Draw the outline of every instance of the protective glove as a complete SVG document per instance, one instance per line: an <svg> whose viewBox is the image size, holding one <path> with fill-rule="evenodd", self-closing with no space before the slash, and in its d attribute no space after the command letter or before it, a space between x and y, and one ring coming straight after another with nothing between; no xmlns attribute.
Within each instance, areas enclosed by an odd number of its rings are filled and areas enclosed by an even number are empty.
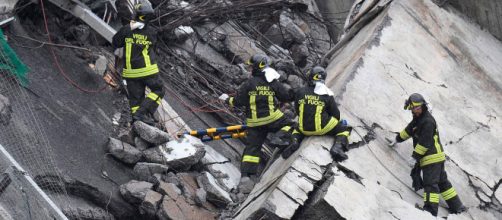
<svg viewBox="0 0 502 220"><path fill-rule="evenodd" d="M224 93L217 98L224 101L226 101L229 97L229 95L225 93Z"/></svg>
<svg viewBox="0 0 502 220"><path fill-rule="evenodd" d="M332 157L335 161L340 162L345 160L349 158L348 157L343 150L343 147L341 141L336 140L334 145L331 147L330 152L330 153Z"/></svg>
<svg viewBox="0 0 502 220"><path fill-rule="evenodd" d="M289 158L295 151L299 149L300 144L297 139L293 139L292 143L285 149L284 150L281 154L282 158L285 159Z"/></svg>
<svg viewBox="0 0 502 220"><path fill-rule="evenodd" d="M412 179L412 187L413 187L415 191L417 191L421 189L423 189L423 181L421 175L421 169L419 165L419 163L416 163L414 167L411 171L410 175Z"/></svg>

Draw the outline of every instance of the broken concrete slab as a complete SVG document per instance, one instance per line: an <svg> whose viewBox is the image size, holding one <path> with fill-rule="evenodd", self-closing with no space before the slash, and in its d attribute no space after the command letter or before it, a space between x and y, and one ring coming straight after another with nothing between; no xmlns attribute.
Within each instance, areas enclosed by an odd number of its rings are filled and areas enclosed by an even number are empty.
<svg viewBox="0 0 502 220"><path fill-rule="evenodd" d="M417 219L436 219L429 213L415 208L414 205L402 200L399 195L381 186L375 182L369 181L363 179L361 184L358 182L342 175L336 175L328 179L314 195L311 203L306 206L301 216L298 217L301 219L345 219L349 218L358 219Z"/></svg>
<svg viewBox="0 0 502 220"><path fill-rule="evenodd" d="M12 115L12 108L10 102L8 98L0 94L0 124L4 125L8 125L11 119Z"/></svg>
<svg viewBox="0 0 502 220"><path fill-rule="evenodd" d="M205 203L207 202L207 191L202 188L200 188L196 190L195 201L197 205L201 206Z"/></svg>
<svg viewBox="0 0 502 220"><path fill-rule="evenodd" d="M236 27L239 26L232 21L228 21L220 25L213 23L207 23L202 26L194 27L197 32L199 36L205 36L205 40L217 51L221 53L227 60L235 64L242 63L247 60L253 55L258 53L263 54L265 53L262 50L258 48L256 42Z"/></svg>
<svg viewBox="0 0 502 220"><path fill-rule="evenodd" d="M143 155L142 152L137 149L129 144L116 139L110 137L109 140L106 151L113 155L116 158L128 164L134 164L141 160Z"/></svg>
<svg viewBox="0 0 502 220"><path fill-rule="evenodd" d="M152 190L148 190L146 193L144 198L139 207L140 214L146 216L150 218L154 218L155 217L158 210L159 204L162 202L163 196L159 193Z"/></svg>
<svg viewBox="0 0 502 220"><path fill-rule="evenodd" d="M151 146L151 144L139 137L135 137L134 140L135 146L138 150L143 151L147 149Z"/></svg>
<svg viewBox="0 0 502 220"><path fill-rule="evenodd" d="M306 40L306 36L302 29L295 24L293 20L289 17L287 13L283 12L280 16L279 21L280 25L281 25L283 33L284 36L286 41L289 41L289 43L294 43L301 44Z"/></svg>
<svg viewBox="0 0 502 220"><path fill-rule="evenodd" d="M494 213L488 212L485 210L483 210L478 207L474 207L470 208L465 212L458 214L451 214L447 216L447 220L470 220L474 219L493 220L498 220L502 218L502 213Z"/></svg>
<svg viewBox="0 0 502 220"><path fill-rule="evenodd" d="M326 82L336 95L342 115L346 115L350 122L361 122L361 126L369 131L373 129L376 133L375 139L364 145L348 152L349 159L341 164L368 180L377 181L390 190L399 192L405 201L422 204L423 200L410 189L411 183L409 176L408 160L412 151L412 143L408 141L398 145L392 149L386 146L395 136L412 118L409 112L402 110L403 100L412 93L418 92L426 96L436 120L444 149L449 158L446 162L446 169L450 180L465 204L469 207L477 207L483 204L481 194L488 194L502 176L502 166L494 166L502 152L499 146L502 123L499 123L502 112L494 103L502 103L500 91L502 78L498 71L502 66L491 57L502 56L502 43L452 11L441 9L430 1L420 1L402 0L391 3L364 26L344 45L339 48L334 55L330 65L326 68L328 75ZM361 103L380 103L374 108L361 108ZM370 128L374 125L381 127L377 129ZM445 210L439 212L444 216Z"/></svg>
<svg viewBox="0 0 502 220"><path fill-rule="evenodd" d="M170 198L169 196L164 196L164 198L157 213L157 217L160 219L174 220L179 219L187 219L208 220L212 220L216 219L216 214L200 207L194 206L186 202L185 198L181 197L177 199Z"/></svg>
<svg viewBox="0 0 502 220"><path fill-rule="evenodd" d="M216 179L208 172L204 172L199 176L197 177L197 181L199 186L203 187L204 189L207 193L207 200L212 203L221 208L222 208L226 207L229 203L233 202L228 192L223 189L218 183Z"/></svg>
<svg viewBox="0 0 502 220"><path fill-rule="evenodd" d="M153 184L148 182L132 180L127 183L120 185L119 189L121 194L125 200L133 204L137 204L141 203L144 199L148 191L152 190Z"/></svg>
<svg viewBox="0 0 502 220"><path fill-rule="evenodd" d="M187 170L193 165L197 163L204 157L205 153L204 147L199 145L198 139L192 137L186 136L178 141L174 140L167 143L163 145L143 151L145 158L147 162L165 164L171 168L175 170Z"/></svg>
<svg viewBox="0 0 502 220"><path fill-rule="evenodd" d="M197 176L200 174L194 173L179 173L175 176L177 176L180 182L180 185L183 192L183 195L187 198L193 201L196 193L196 191L199 187L198 183L197 182Z"/></svg>
<svg viewBox="0 0 502 220"><path fill-rule="evenodd" d="M233 219L287 219L291 218L299 207L303 205L306 199L316 183L322 179L327 166L333 162L329 153L329 148L333 143L333 138L327 137L309 137L302 142L300 149L295 152L285 161L280 156L262 176L260 182L256 184L253 190L235 213Z"/></svg>
<svg viewBox="0 0 502 220"><path fill-rule="evenodd" d="M161 193L161 194L169 196L170 198L177 199L179 195L180 197L182 193L181 191L176 185L172 183L168 183L161 181L158 186L157 188L157 192Z"/></svg>
<svg viewBox="0 0 502 220"><path fill-rule="evenodd" d="M228 192L233 189L237 187L241 175L239 169L231 163L231 161L216 151L212 147L205 145L206 154L201 160L201 162L204 166L206 170L210 172L218 181L223 188Z"/></svg>
<svg viewBox="0 0 502 220"><path fill-rule="evenodd" d="M167 174L169 167L165 165L161 164L153 163L139 162L134 166L133 171L137 179L141 181L146 181L150 178L155 174Z"/></svg>
<svg viewBox="0 0 502 220"><path fill-rule="evenodd" d="M152 144L159 145L163 144L169 141L169 134L157 128L140 121L136 121L133 125L134 131L144 140Z"/></svg>

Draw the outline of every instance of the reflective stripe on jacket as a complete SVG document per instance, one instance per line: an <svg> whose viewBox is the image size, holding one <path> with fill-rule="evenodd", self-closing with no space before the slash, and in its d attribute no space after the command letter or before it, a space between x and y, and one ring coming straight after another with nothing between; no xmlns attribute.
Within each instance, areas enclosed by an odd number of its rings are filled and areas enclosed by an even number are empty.
<svg viewBox="0 0 502 220"><path fill-rule="evenodd" d="M444 150L441 144L437 127L436 122L432 115L428 111L424 111L420 117L415 118L409 123L405 129L398 134L397 139L400 143L401 142L411 137L413 138L413 147L414 145L413 157L420 161L420 165L421 167L436 163L439 163L445 161L446 157Z"/></svg>
<svg viewBox="0 0 502 220"><path fill-rule="evenodd" d="M279 101L286 102L291 101L292 97L289 90L277 80L272 81L271 83L267 82L263 75L254 75L241 85L235 97L229 97L228 102L231 106L242 107L246 107L246 117L247 115L246 124L250 127L255 127L271 123L283 117L283 114L278 107L279 105Z"/></svg>
<svg viewBox="0 0 502 220"><path fill-rule="evenodd" d="M157 41L157 37L155 31L147 25L142 29L131 30L130 25L123 26L113 37L112 44L115 48L124 47L124 53L125 63L122 75L125 78L139 78L155 74L159 72L159 69L157 65L155 51L154 53L153 47Z"/></svg>
<svg viewBox="0 0 502 220"><path fill-rule="evenodd" d="M299 117L299 131L305 135L323 135L330 131L338 124L340 117L340 113L333 96L327 95L318 95L314 93L314 87L310 86L307 86L296 91L295 96L295 110Z"/></svg>

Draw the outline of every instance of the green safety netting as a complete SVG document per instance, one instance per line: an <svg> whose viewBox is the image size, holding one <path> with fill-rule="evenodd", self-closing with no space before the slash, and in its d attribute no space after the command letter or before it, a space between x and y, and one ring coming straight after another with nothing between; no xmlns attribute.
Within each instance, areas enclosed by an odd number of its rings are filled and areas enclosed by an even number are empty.
<svg viewBox="0 0 502 220"><path fill-rule="evenodd" d="M1 29L0 30L0 70L7 70L1 72L7 72L7 74L13 74L24 87L28 84L27 74L29 70L27 66L19 59L14 51L8 44L5 38Z"/></svg>

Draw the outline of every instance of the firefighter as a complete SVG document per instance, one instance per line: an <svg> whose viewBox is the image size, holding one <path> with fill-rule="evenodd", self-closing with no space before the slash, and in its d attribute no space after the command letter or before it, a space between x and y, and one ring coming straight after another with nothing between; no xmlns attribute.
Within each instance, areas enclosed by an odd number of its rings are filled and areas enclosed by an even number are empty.
<svg viewBox="0 0 502 220"><path fill-rule="evenodd" d="M329 152L335 161L342 161L348 158L344 151L348 151L348 138L352 128L346 125L346 120L340 120L340 112L335 101L333 92L324 84L327 74L324 68L316 66L311 69L307 75L308 79L308 85L297 90L294 95L295 105L295 110L298 116L298 128L293 131L293 140L291 145L286 149L282 153L283 158L288 158L292 153L298 149L300 143L304 136L309 136L330 135L335 137L335 141Z"/></svg>
<svg viewBox="0 0 502 220"><path fill-rule="evenodd" d="M261 148L269 132L275 132L282 130L288 133L292 123L283 113L278 107L280 102L288 102L292 100L291 94L287 88L277 80L280 76L275 70L270 67L270 59L265 55L255 54L245 63L252 68L251 73L251 77L241 85L234 97L230 97L226 94L222 94L219 98L231 106L241 107L245 107L247 130L246 146L243 153L241 163L241 185L247 182L255 180L261 158Z"/></svg>
<svg viewBox="0 0 502 220"><path fill-rule="evenodd" d="M122 76L125 79L133 122L139 120L151 125L155 123L152 117L159 105L164 95L163 87L158 75L159 70L154 49L157 39L156 31L148 25L148 21L154 17L154 11L151 4L146 0L141 0L135 7L135 19L131 21L129 25L123 26L113 37L112 44L115 49L124 48L125 61ZM145 96L145 87L150 88L151 92Z"/></svg>
<svg viewBox="0 0 502 220"><path fill-rule="evenodd" d="M418 191L423 183L424 192L423 196L424 200L424 205L423 209L429 212L436 217L438 212L439 196L441 195L448 205L450 213L459 213L466 210L452 185L447 178L447 174L445 170L445 161L446 157L443 148L441 144L436 121L428 110L427 103L421 94L414 93L405 101L404 110L411 110L413 117L412 121L396 136L395 141L389 145L393 146L397 143L403 142L411 137L413 141L414 150L412 156L417 161L414 170L411 175L413 179L415 190ZM420 169L424 178L420 181ZM422 182L417 184L417 181Z"/></svg>

